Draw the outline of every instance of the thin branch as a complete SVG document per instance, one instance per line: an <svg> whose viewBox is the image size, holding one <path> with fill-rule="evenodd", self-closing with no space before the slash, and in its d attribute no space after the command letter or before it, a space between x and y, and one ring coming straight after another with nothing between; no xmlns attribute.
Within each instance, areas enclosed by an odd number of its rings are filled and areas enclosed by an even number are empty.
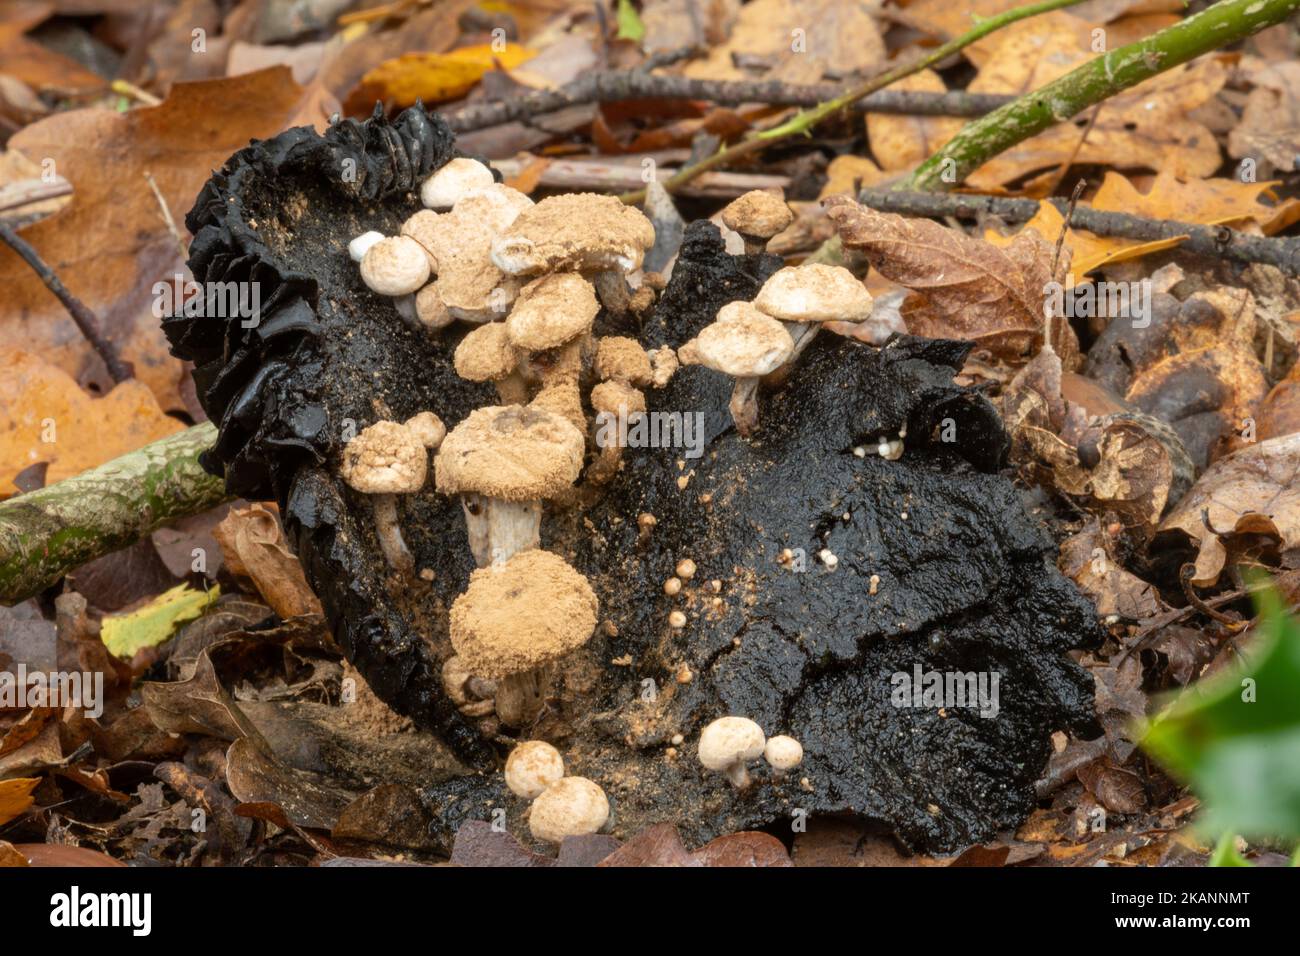
<svg viewBox="0 0 1300 956"><path fill-rule="evenodd" d="M66 288L60 279L41 258L34 248L5 223L0 220L0 238L29 265L46 286L62 303L82 333L102 359L115 384L133 378L133 368L121 359L115 347L103 334L97 318L91 310Z"/></svg>
<svg viewBox="0 0 1300 956"><path fill-rule="evenodd" d="M846 110L856 102L898 81L939 63L968 46L1014 22L1077 4L1082 0L1043 0L1038 3L1012 9L991 17L980 19L971 30L943 44L927 54L883 73L818 106L800 112L789 120L769 129L755 133L735 146L720 148L715 154L681 170L662 184L670 193L706 170L759 152L776 142L809 133L813 126L830 117ZM620 197L625 203L636 204L644 200L644 189Z"/></svg>
<svg viewBox="0 0 1300 956"><path fill-rule="evenodd" d="M672 99L703 100L725 105L756 103L778 106L814 107L836 96L842 88L835 84L792 84L779 81L725 81L646 73L640 70L594 72L559 88L536 91L520 96L468 105L442 115L455 132L463 133L535 117L579 105L642 99ZM1014 100L1014 96L955 92L883 91L853 104L857 111L892 114L979 117Z"/></svg>
<svg viewBox="0 0 1300 956"><path fill-rule="evenodd" d="M1072 214L1072 226L1103 236L1149 241L1186 237L1178 248L1194 254L1244 263L1258 262L1275 266L1287 274L1300 276L1300 238L1254 236L1219 225L1210 226L1095 209L1081 204ZM1038 212L1038 200L972 195L869 189L860 192L859 201L878 211L928 217L953 216L970 220L983 215L995 215L1009 222L1025 222ZM1045 199L1064 214L1069 206L1066 199L1056 197Z"/></svg>
<svg viewBox="0 0 1300 956"><path fill-rule="evenodd" d="M71 184L65 179L59 177L50 182L35 178L22 180L0 187L0 213L46 200L72 194L73 190Z"/></svg>

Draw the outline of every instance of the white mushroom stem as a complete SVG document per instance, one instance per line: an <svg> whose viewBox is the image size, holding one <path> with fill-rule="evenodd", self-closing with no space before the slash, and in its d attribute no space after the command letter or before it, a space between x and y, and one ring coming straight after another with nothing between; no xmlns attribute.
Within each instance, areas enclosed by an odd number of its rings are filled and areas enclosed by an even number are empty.
<svg viewBox="0 0 1300 956"><path fill-rule="evenodd" d="M738 761L725 769L724 773L728 780L738 789L745 789L750 785L751 781L746 765L743 761Z"/></svg>
<svg viewBox="0 0 1300 956"><path fill-rule="evenodd" d="M462 496L462 505L465 516L470 547L478 567L484 567L507 560L518 552L539 547L542 506L539 500L513 502L472 493Z"/></svg>
<svg viewBox="0 0 1300 956"><path fill-rule="evenodd" d="M408 575L414 573L414 559L405 543L401 532L397 507L397 498L395 494L373 494L375 526L381 549L389 565L397 571Z"/></svg>
<svg viewBox="0 0 1300 956"><path fill-rule="evenodd" d="M820 322L783 322L794 343L794 349L792 354L785 364L792 365L817 335L820 330Z"/></svg>
<svg viewBox="0 0 1300 956"><path fill-rule="evenodd" d="M758 386L762 378L755 376L735 378L735 384L729 405L730 412L739 434L743 437L748 437L757 429L759 412L757 398Z"/></svg>
<svg viewBox="0 0 1300 956"><path fill-rule="evenodd" d="M762 254L766 250L767 240L761 237L749 235L742 233L740 234L744 244L744 251L747 256L754 256Z"/></svg>
<svg viewBox="0 0 1300 956"><path fill-rule="evenodd" d="M595 274L592 278L592 283L600 301L612 317L621 318L629 311L631 304L631 295L622 273L617 270L607 270Z"/></svg>
<svg viewBox="0 0 1300 956"><path fill-rule="evenodd" d="M541 711L549 685L550 667L543 667L510 675L498 680L496 685L495 708L498 717L504 725L516 728L526 727Z"/></svg>

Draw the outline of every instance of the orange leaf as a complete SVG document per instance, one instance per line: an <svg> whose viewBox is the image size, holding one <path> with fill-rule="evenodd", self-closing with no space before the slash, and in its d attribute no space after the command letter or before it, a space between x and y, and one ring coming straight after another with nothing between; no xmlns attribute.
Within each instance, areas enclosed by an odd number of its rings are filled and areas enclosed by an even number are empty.
<svg viewBox="0 0 1300 956"><path fill-rule="evenodd" d="M34 799L31 795L41 778L15 778L0 782L0 825L7 823L21 815L34 804Z"/></svg>
<svg viewBox="0 0 1300 956"><path fill-rule="evenodd" d="M79 473L184 428L183 423L164 414L147 386L135 380L122 383L101 399L89 396L65 372L30 353L13 348L0 349L0 499L16 492L13 477L36 462L49 462L46 484Z"/></svg>
<svg viewBox="0 0 1300 956"><path fill-rule="evenodd" d="M441 102L461 97L476 85L485 73L495 68L510 69L536 56L536 51L508 42L499 50L490 43L460 48L444 53L410 53L382 62L363 76L360 85L348 98L347 107L351 112L355 104L364 104L382 100L394 106L406 107L421 99L427 104Z"/></svg>

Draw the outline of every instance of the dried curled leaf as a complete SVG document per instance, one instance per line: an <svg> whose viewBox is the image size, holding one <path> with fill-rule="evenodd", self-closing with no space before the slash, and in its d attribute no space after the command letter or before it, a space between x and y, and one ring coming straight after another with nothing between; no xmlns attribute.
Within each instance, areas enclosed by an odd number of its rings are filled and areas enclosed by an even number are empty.
<svg viewBox="0 0 1300 956"><path fill-rule="evenodd" d="M320 603L308 585L298 559L289 549L277 515L265 506L256 503L244 508L232 509L225 519L215 528L213 534L221 547L226 565L233 575L249 578L268 605L282 618L322 614Z"/></svg>
<svg viewBox="0 0 1300 956"><path fill-rule="evenodd" d="M954 338L973 342L1004 359L1015 360L1036 349L1043 335L1045 288L1050 281L1054 247L1033 232L1024 232L1003 248L930 221L878 212L842 196L828 198L824 204L846 247L861 251L881 275L924 296L927 308L909 311L906 317L912 334L933 338ZM1077 342L1067 322L1053 322L1053 346L1068 369L1078 354ZM1069 262L1062 261L1057 272L1065 272Z"/></svg>

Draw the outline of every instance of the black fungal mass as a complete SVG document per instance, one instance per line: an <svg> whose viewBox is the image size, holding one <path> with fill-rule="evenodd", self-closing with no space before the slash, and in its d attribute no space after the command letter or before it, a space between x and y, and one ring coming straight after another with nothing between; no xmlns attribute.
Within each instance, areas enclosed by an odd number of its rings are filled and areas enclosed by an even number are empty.
<svg viewBox="0 0 1300 956"><path fill-rule="evenodd" d="M677 447L628 447L622 470L604 487L581 486L574 504L547 510L542 541L588 577L601 602L601 625L588 645L565 661L539 722L518 737L550 739L564 752L568 773L595 779L612 800L614 834L626 838L652 822L673 822L689 844L805 814L848 813L879 822L915 851L948 852L1015 826L1031 810L1054 730L1095 733L1092 679L1066 655L1101 640L1092 605L1056 570L1054 546L1001 473L1008 441L994 410L980 393L952 384L968 345L901 337L878 349L823 333L782 388L761 397L760 431L752 441L737 437L726 409L731 381L700 367L682 368L665 389L646 391L653 430L678 429ZM260 325L187 315L164 322L175 354L194 361L199 394L221 437L203 461L239 495L278 498L290 535L341 645L381 698L445 740L466 771L423 792L445 846L462 823L504 806L514 832L526 838L525 803L507 792L498 769L511 741L461 715L443 693L439 671L450 652L446 611L473 571L459 504L429 489L402 500L405 537L432 583L391 579L372 531L371 504L336 476L342 438L377 420L433 410L451 427L496 394L455 376L450 357L462 328L431 337L404 324L390 301L367 291L345 249L349 239L372 228L392 235L418 207L418 181L456 153L445 123L416 106L390 125L382 118L336 124L323 137L299 128L239 152L212 178L186 222L195 234L191 264L198 281L258 281L264 302ZM642 334L645 345L683 344L728 301L752 297L780 260L729 255L715 226L690 225L672 278ZM743 715L803 743L804 764L778 781L760 760L743 792L699 765L695 749L703 725L726 714ZM890 462L872 453L877 438L907 433L904 457ZM675 597L662 588L684 557L698 568ZM936 679L970 693L937 701L921 692ZM668 626L673 609L686 614L685 628ZM657 519L648 531L636 519L645 512Z"/></svg>

